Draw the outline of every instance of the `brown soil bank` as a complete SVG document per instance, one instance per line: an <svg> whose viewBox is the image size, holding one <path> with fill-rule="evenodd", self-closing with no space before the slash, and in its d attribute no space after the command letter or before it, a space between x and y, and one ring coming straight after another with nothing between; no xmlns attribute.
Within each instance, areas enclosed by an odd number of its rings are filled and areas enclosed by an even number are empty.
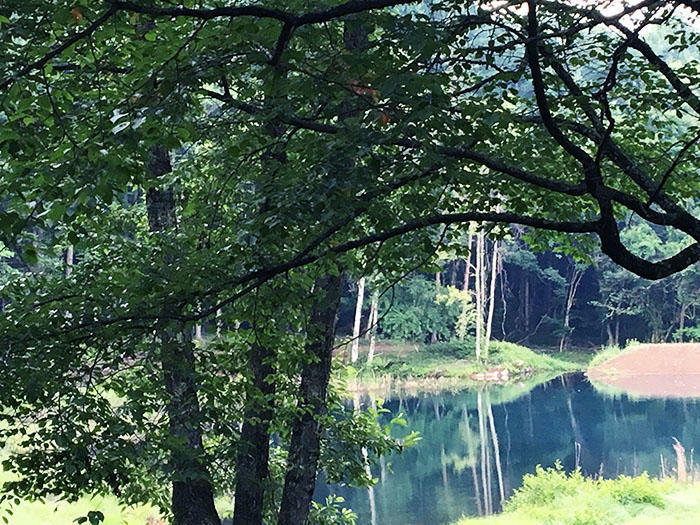
<svg viewBox="0 0 700 525"><path fill-rule="evenodd" d="M634 396L653 397L700 398L700 343L679 343L677 344L654 344L642 345L635 349L613 358L589 370L587 374L590 379L618 390L624 391Z"/></svg>

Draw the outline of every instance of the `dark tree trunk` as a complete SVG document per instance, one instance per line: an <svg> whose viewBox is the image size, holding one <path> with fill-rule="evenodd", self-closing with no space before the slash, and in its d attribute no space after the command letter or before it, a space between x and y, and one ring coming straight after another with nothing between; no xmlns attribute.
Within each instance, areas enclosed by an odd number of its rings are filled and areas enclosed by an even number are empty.
<svg viewBox="0 0 700 525"><path fill-rule="evenodd" d="M175 311L170 307L166 307L157 329L161 345L161 361L164 384L170 398L166 408L169 421L170 433L176 443L171 450L170 467L172 471L172 509L175 525L220 525L220 520L214 505L214 497L204 456L201 426L201 412L197 392L194 348L188 327L168 320ZM149 189L146 198L149 229L154 233L174 229L177 223L172 188L158 189L154 187ZM149 169L154 179L171 171L169 153L161 146L155 146L149 151L150 158ZM168 264L167 255L164 263Z"/></svg>
<svg viewBox="0 0 700 525"><path fill-rule="evenodd" d="M278 525L306 525L315 484L320 448L321 429L319 419L326 413L327 393L330 375L337 314L340 301L342 278L338 276L327 275L316 280L314 292L314 302L309 323L307 351L315 360L303 366L299 400L300 415L294 423L289 451L288 467L282 497Z"/></svg>
<svg viewBox="0 0 700 525"><path fill-rule="evenodd" d="M271 363L274 354L265 347L253 346L248 361L253 377L253 386L257 395L249 396L248 405L245 411L237 460L234 514L233 525L262 525L264 509L264 497L266 486L269 481L269 452L270 442L269 429L274 410L268 401L275 392L274 384L265 380L274 372ZM255 399L261 399L256 404Z"/></svg>
<svg viewBox="0 0 700 525"><path fill-rule="evenodd" d="M163 338L161 356L165 385L170 397L167 410L171 435L178 441L171 453L171 466L173 473L172 504L175 525L220 525L220 520L214 505L214 496L204 455L200 420L201 416L195 377L194 348L189 330L180 330L177 335L166 329Z"/></svg>

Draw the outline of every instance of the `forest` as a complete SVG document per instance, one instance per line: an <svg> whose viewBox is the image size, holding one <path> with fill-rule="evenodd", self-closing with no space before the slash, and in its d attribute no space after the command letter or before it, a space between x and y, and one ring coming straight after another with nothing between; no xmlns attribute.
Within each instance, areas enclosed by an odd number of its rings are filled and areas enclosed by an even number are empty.
<svg viewBox="0 0 700 525"><path fill-rule="evenodd" d="M335 496L314 497L318 485L373 488L377 467L420 441L403 416L375 403L350 405L347 379L367 341L369 357L377 340L418 344L428 352L456 341L480 374L509 351L552 361L555 355L642 342L679 342L700 340L700 151L700 3L693 0L503 0L4 0L0 6L0 516L9 524L24 503L67 502L83 508L74 521L94 525L119 518L81 504L96 495L125 506L156 508L155 520L176 525L341 524L356 523L356 515ZM491 435L497 455L497 423L478 408L481 436ZM502 341L544 350L541 355Z"/></svg>
<svg viewBox="0 0 700 525"><path fill-rule="evenodd" d="M650 342L695 341L700 340L700 274L696 266L660 281L648 281L612 264L596 250L583 260L548 250L534 253L522 239L523 232L514 229L505 240L486 240L482 260L478 262L476 253L461 259L438 259L436 273L415 272L392 286L376 280L373 291L363 285L363 315L361 323L363 332L375 331L379 338L424 343L462 339L468 334L474 336L478 317L490 322L491 328L484 327L492 338L542 348L594 348L602 346L624 346L629 340ZM659 256L675 242L647 225L636 224L626 232L629 245ZM339 332L351 335L359 286L348 285L341 305ZM482 272L484 305L480 316L476 312L476 271ZM374 301L383 321L372 320ZM494 313L487 313L492 302Z"/></svg>

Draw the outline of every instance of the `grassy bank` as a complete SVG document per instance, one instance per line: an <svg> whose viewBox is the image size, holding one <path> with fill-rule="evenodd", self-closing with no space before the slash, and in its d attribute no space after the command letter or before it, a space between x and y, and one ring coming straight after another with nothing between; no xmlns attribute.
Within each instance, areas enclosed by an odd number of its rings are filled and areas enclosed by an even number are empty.
<svg viewBox="0 0 700 525"><path fill-rule="evenodd" d="M543 524L572 525L663 525L696 523L700 512L700 486L677 483L669 480L659 481L644 475L633 478L623 476L615 480L596 480L585 478L577 472L568 475L559 468L545 469L538 467L536 474L524 476L523 485L507 502L502 513L496 516L481 518L463 518L453 525L539 525Z"/></svg>
<svg viewBox="0 0 700 525"><path fill-rule="evenodd" d="M490 344L488 356L480 362L475 359L473 342L439 343L427 345L414 345L403 343L385 343L379 346L379 351L372 361L367 363L362 351L360 359L354 367L350 367L348 385L351 390L372 390L390 387L425 391L463 387L486 382L516 382L537 376L547 379L563 373L585 369L591 356L587 353L534 351L528 348L511 343L494 341Z"/></svg>

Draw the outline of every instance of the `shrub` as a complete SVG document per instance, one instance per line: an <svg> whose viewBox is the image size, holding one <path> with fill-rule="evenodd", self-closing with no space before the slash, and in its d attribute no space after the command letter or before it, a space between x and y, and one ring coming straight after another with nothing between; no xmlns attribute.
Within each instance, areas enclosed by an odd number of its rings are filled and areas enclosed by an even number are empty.
<svg viewBox="0 0 700 525"><path fill-rule="evenodd" d="M664 502L662 497L664 485L658 481L650 479L645 471L642 475L635 477L630 477L622 475L617 480L604 480L600 482L601 490L609 495L616 501L624 505L635 504L649 504L660 508L664 508Z"/></svg>
<svg viewBox="0 0 700 525"><path fill-rule="evenodd" d="M471 359L475 358L475 346L476 346L474 337L468 336L461 340L462 341L456 340L423 345L419 351L435 356L447 357L461 359Z"/></svg>

